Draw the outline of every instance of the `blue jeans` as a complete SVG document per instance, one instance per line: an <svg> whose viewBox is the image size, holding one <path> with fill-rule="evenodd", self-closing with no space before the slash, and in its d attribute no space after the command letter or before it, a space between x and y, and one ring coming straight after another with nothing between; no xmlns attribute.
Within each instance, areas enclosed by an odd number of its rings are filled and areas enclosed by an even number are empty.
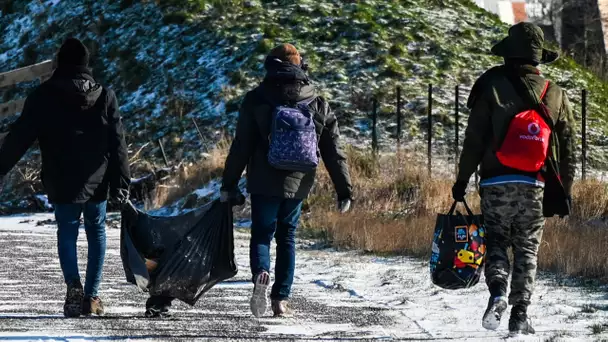
<svg viewBox="0 0 608 342"><path fill-rule="evenodd" d="M250 253L251 270L254 276L261 272L270 270L270 246L272 239L276 237L277 248L276 252L275 281L271 293L271 300L284 300L289 298L293 281L295 266L295 233L301 213L303 201L298 199L287 199L257 195L251 195L251 213L252 219Z"/></svg>
<svg viewBox="0 0 608 342"><path fill-rule="evenodd" d="M80 282L80 277L77 259L77 243L80 225L81 216L84 216L84 224L87 237L88 247L88 257L84 293L86 297L97 297L101 280L106 249L106 237L105 226L107 201L99 203L69 204L59 204L55 205L55 214L58 225L57 238L58 236L58 252L61 266L66 284L70 284L74 282Z"/></svg>

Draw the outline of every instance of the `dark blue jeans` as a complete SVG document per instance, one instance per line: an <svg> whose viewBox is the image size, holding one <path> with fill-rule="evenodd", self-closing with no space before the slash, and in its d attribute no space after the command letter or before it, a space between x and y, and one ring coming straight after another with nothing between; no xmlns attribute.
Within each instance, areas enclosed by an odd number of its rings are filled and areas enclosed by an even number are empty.
<svg viewBox="0 0 608 342"><path fill-rule="evenodd" d="M84 216L84 224L87 237L88 247L88 257L86 273L86 279L84 291L86 297L94 297L98 296L99 287L101 282L106 249L106 236L105 227L107 202L99 203L71 204L59 204L55 205L55 214L58 225L57 238L58 236L58 252L61 266L66 284L74 282L80 282L80 277L77 259L77 243L81 216Z"/></svg>
<svg viewBox="0 0 608 342"><path fill-rule="evenodd" d="M283 300L289 298L293 281L295 266L295 234L302 208L302 200L296 199L287 199L257 195L251 195L251 213L252 219L250 253L251 270L254 276L261 272L270 270L270 247L272 239L276 237L277 248L276 253L275 280L271 294L271 300Z"/></svg>

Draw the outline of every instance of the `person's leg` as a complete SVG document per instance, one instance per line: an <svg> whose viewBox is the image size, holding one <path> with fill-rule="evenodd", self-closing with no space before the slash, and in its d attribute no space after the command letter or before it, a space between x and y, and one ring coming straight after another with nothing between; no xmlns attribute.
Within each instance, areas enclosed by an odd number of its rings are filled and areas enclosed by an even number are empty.
<svg viewBox="0 0 608 342"><path fill-rule="evenodd" d="M543 202L542 198L543 194L543 189L534 187L524 184L520 184L521 192L519 204L519 215L516 216L513 228L513 244L514 264L509 301L511 305L521 305L528 306L533 292L537 266L537 256L542 236L545 221L542 208Z"/></svg>
<svg viewBox="0 0 608 342"><path fill-rule="evenodd" d="M485 268L485 275L488 288L492 297L506 296L508 286L510 270L510 263L508 255L508 250L511 245L511 227L514 214L517 212L517 206L513 207L512 199L508 197L513 195L511 192L512 185L497 185L483 188L481 194L481 202L484 225L486 229L486 244L487 250Z"/></svg>
<svg viewBox="0 0 608 342"><path fill-rule="evenodd" d="M289 199L283 201L280 208L278 216L277 229L275 235L277 245L276 254L275 279L271 294L271 299L280 301L288 299L290 295L294 277L296 254L295 249L295 241L296 229L300 220L303 200Z"/></svg>
<svg viewBox="0 0 608 342"><path fill-rule="evenodd" d="M508 254L508 250L511 245L511 226L514 216L517 212L517 206L514 198L515 194L513 186L509 184L484 187L481 192L481 202L484 225L486 229L486 245L487 249L485 269L486 282L490 293L490 298L482 322L483 327L490 330L495 330L499 327L502 316L508 307L506 297L510 271L510 264Z"/></svg>
<svg viewBox="0 0 608 342"><path fill-rule="evenodd" d="M252 195L251 200L252 204L251 213L252 220L250 250L250 260L253 277L254 288L250 304L251 312L257 317L263 316L268 306L268 299L267 292L270 282L270 245L276 229L277 217L282 199L257 195Z"/></svg>
<svg viewBox="0 0 608 342"><path fill-rule="evenodd" d="M58 227L57 233L58 245L58 253L62 270L66 284L80 282L80 277L78 269L77 254L77 242L80 224L80 220L82 212L82 205L78 204L57 204L55 207L55 215Z"/></svg>
<svg viewBox="0 0 608 342"><path fill-rule="evenodd" d="M270 248L271 242L274 236L277 224L277 218L281 202L281 199L277 198L258 195L251 195L251 216L252 220L250 248L250 263L252 275L255 276L262 272L269 272L270 268Z"/></svg>
<svg viewBox="0 0 608 342"><path fill-rule="evenodd" d="M105 258L106 246L106 234L105 227L107 202L94 203L90 202L85 204L84 211L84 221L88 244L88 260L87 264L85 288L84 289L85 297L92 298L98 297L99 287L102 279L103 267Z"/></svg>
<svg viewBox="0 0 608 342"><path fill-rule="evenodd" d="M519 184L519 213L516 217L513 227L513 237L514 263L509 302L513 307L509 327L512 332L535 333L527 317L527 308L530 304L534 286L537 267L537 256L543 232L545 220L543 213L543 189L524 184Z"/></svg>
<svg viewBox="0 0 608 342"><path fill-rule="evenodd" d="M67 317L76 317L80 316L83 293L78 267L77 256L77 246L78 232L80 225L80 219L82 211L82 205L78 204L55 204L55 215L58 226L57 234L58 246L58 253L61 267L67 287L67 292L64 307L64 315Z"/></svg>

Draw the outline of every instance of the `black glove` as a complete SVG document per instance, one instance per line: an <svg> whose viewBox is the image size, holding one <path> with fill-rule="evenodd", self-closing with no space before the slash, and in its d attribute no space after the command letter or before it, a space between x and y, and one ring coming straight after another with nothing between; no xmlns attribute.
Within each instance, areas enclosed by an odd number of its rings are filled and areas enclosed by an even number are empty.
<svg viewBox="0 0 608 342"><path fill-rule="evenodd" d="M228 190L221 190L220 195L220 202L225 203L229 203L233 206L240 206L245 204L245 196L238 190L226 191Z"/></svg>
<svg viewBox="0 0 608 342"><path fill-rule="evenodd" d="M465 199L466 191L468 184L468 182L458 180L454 185L452 189L452 191L453 199L458 202L463 202Z"/></svg>

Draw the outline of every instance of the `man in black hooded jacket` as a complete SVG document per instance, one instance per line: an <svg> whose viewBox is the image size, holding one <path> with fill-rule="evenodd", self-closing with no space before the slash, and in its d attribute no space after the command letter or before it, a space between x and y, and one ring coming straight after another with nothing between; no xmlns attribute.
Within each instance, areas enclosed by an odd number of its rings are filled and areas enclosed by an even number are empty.
<svg viewBox="0 0 608 342"><path fill-rule="evenodd" d="M296 48L290 44L284 44L272 50L265 62L266 76L261 85L246 95L241 107L235 136L225 166L222 189L222 202L232 201L239 193L238 184L243 172L247 167L247 184L251 199L252 224L250 250L251 269L255 286L251 302L252 313L257 317L264 315L268 305L267 292L270 281L270 244L274 236L277 244L275 279L270 296L274 316L285 316L291 314L287 304L293 282L295 266L295 232L301 213L303 200L308 196L314 183L316 171L304 172L295 172L273 167L269 161L269 143L273 110L279 105L293 106L297 103L306 103L313 116L317 136L318 150L336 188L339 211L346 212L351 207L352 187L345 154L340 150L338 123L326 100L318 96L306 73L306 66Z"/></svg>
<svg viewBox="0 0 608 342"><path fill-rule="evenodd" d="M12 126L9 133L0 149L0 180L11 170L35 141L39 142L42 159L42 181L50 201L54 206L57 223L58 251L61 266L67 286L67 293L63 312L66 317L94 314L100 315L104 313L104 307L98 295L102 274L106 245L105 224L108 193L114 198L123 203L128 200L130 177L127 150L122 123L115 94L95 81L88 66L90 52L78 39L70 38L65 41L57 56L57 68L50 79L35 89L27 98L21 115ZM88 260L85 286L83 290L77 263L77 241L81 218L83 214L88 243Z"/></svg>

